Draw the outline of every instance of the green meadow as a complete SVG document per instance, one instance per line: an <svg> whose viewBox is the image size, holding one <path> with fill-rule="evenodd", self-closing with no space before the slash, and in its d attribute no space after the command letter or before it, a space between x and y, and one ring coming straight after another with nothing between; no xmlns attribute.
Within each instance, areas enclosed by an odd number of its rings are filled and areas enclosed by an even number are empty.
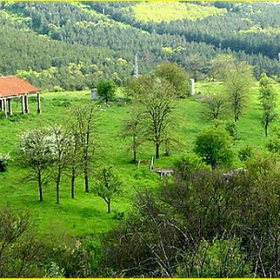
<svg viewBox="0 0 280 280"><path fill-rule="evenodd" d="M132 208L133 201L137 191L147 188L156 190L161 181L160 177L153 172L149 171L149 164L138 165L130 163L132 155L128 148L131 140L123 137L121 131L133 110L131 104L121 97L116 101L110 103L110 108L97 101L91 101L89 91L72 92L42 93L42 111L40 115L36 114L36 99L31 96L29 100L30 113L26 115L20 115L20 103L15 100L13 102L13 116L6 119L0 119L0 153L10 153L12 160L9 164L8 171L0 174L1 206L8 205L21 212L26 210L30 214L33 226L37 229L42 236L52 238L80 237L100 234L106 232L115 226L119 221L119 214L124 212L124 218L128 216ZM19 144L20 134L31 129L55 124L68 124L70 107L94 103L97 109L96 120L96 136L98 143L98 148L93 158L94 168L106 165L113 165L122 182L122 193L117 195L112 201L112 213L107 214L105 202L91 193L85 194L82 178L77 179L75 199L71 199L70 178L64 173L61 188L61 204L56 204L55 182L50 181L44 188L44 201L39 203L38 189L35 181L30 180L28 170L21 167L19 163ZM179 140L179 144L171 148L169 156L164 156L163 146L161 157L155 163L155 167L165 167L170 166L185 154L192 152L195 138L198 132L211 124L205 117L205 105L203 101L206 95L223 94L223 87L221 83L215 82L200 82L196 84L197 95L189 98L177 100L174 107L174 132ZM239 140L235 143L234 148L236 152L247 145L263 150L267 141L260 123L261 110L258 99L258 87L257 82L249 94L249 100L246 109L237 124ZM153 145L145 142L140 149L139 158L146 160L150 160L154 152ZM234 165L237 167L241 165L236 154ZM94 188L94 170L91 180L91 187ZM275 88L280 94L280 86L275 84ZM278 112L280 116L280 99L279 102ZM277 125L280 121L276 121L273 126ZM229 111L228 118L232 119ZM273 134L270 129L269 136Z"/></svg>

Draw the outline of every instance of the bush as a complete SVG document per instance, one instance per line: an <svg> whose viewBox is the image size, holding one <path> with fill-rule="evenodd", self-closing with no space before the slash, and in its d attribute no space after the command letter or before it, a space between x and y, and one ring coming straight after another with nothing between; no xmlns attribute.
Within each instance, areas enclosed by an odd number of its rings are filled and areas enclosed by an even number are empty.
<svg viewBox="0 0 280 280"><path fill-rule="evenodd" d="M126 213L122 212L113 211L113 219L116 220L123 220L124 218L124 214Z"/></svg>
<svg viewBox="0 0 280 280"><path fill-rule="evenodd" d="M253 155L253 151L252 147L251 147L247 145L247 146L243 148L238 151L238 156L241 161L245 161L252 157Z"/></svg>
<svg viewBox="0 0 280 280"><path fill-rule="evenodd" d="M7 169L8 163L11 159L10 155L8 154L5 155L0 153L0 172L4 172L8 170Z"/></svg>

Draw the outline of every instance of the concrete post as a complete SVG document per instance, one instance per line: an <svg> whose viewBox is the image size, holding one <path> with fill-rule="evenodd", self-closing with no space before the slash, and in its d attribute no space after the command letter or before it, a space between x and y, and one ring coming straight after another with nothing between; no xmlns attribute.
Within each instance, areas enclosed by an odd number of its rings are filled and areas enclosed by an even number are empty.
<svg viewBox="0 0 280 280"><path fill-rule="evenodd" d="M194 79L190 79L189 82L191 94L192 95L196 94L195 93L195 80Z"/></svg>
<svg viewBox="0 0 280 280"><path fill-rule="evenodd" d="M11 116L13 115L12 110L11 102L11 98L9 98L7 99L8 107L8 115Z"/></svg>
<svg viewBox="0 0 280 280"><path fill-rule="evenodd" d="M98 100L99 98L97 90L97 88L93 88L91 91L91 100Z"/></svg>
<svg viewBox="0 0 280 280"><path fill-rule="evenodd" d="M7 116L6 103L6 98L2 99L3 110L6 118Z"/></svg>
<svg viewBox="0 0 280 280"><path fill-rule="evenodd" d="M24 101L25 104L25 113L29 113L28 100L28 95L25 95L24 98L25 103Z"/></svg>
<svg viewBox="0 0 280 280"><path fill-rule="evenodd" d="M25 114L25 104L24 95L23 95L19 98L21 98L21 113L24 114Z"/></svg>
<svg viewBox="0 0 280 280"><path fill-rule="evenodd" d="M41 103L40 96L40 92L37 92L37 113L40 114L41 112Z"/></svg>

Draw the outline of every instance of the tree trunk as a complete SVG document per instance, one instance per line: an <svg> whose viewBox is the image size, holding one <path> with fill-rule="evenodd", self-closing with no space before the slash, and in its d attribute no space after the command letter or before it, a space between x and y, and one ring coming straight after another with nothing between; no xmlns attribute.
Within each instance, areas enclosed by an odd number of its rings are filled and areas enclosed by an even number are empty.
<svg viewBox="0 0 280 280"><path fill-rule="evenodd" d="M88 163L86 159L85 163L84 172L84 176L85 192L88 193L89 193L89 184L88 169Z"/></svg>
<svg viewBox="0 0 280 280"><path fill-rule="evenodd" d="M137 161L137 153L136 149L133 149L133 162L136 163Z"/></svg>
<svg viewBox="0 0 280 280"><path fill-rule="evenodd" d="M110 213L111 211L111 202L110 198L108 198L107 203L107 213Z"/></svg>
<svg viewBox="0 0 280 280"><path fill-rule="evenodd" d="M85 183L85 192L88 193L89 193L89 180L88 175L86 172L84 177Z"/></svg>
<svg viewBox="0 0 280 280"><path fill-rule="evenodd" d="M265 127L265 137L269 136L268 135L268 122L266 122L265 125L264 129Z"/></svg>
<svg viewBox="0 0 280 280"><path fill-rule="evenodd" d="M74 199L75 195L74 188L75 190L75 176L76 176L75 172L75 168L73 167L72 168L71 186L71 198Z"/></svg>
<svg viewBox="0 0 280 280"><path fill-rule="evenodd" d="M158 159L159 157L159 147L160 145L157 141L155 146L156 150L155 153L156 151L155 158Z"/></svg>
<svg viewBox="0 0 280 280"><path fill-rule="evenodd" d="M38 173L38 180L39 194L39 198L40 196L39 201L42 202L43 200L43 195L42 184L41 171L39 168Z"/></svg>
<svg viewBox="0 0 280 280"><path fill-rule="evenodd" d="M61 173L61 169L59 166L58 170L56 184L57 201L57 204L59 204L60 200L60 187Z"/></svg>
<svg viewBox="0 0 280 280"><path fill-rule="evenodd" d="M136 163L137 161L137 154L136 141L135 134L133 137L133 162Z"/></svg>
<svg viewBox="0 0 280 280"><path fill-rule="evenodd" d="M165 140L165 156L169 156L169 145L168 140Z"/></svg>
<svg viewBox="0 0 280 280"><path fill-rule="evenodd" d="M55 203L59 204L60 200L59 192L60 193L59 187L59 183L57 181L56 186L57 200L57 202Z"/></svg>
<svg viewBox="0 0 280 280"><path fill-rule="evenodd" d="M235 112L235 117L234 118L235 122L237 122L239 118L238 114L236 113Z"/></svg>

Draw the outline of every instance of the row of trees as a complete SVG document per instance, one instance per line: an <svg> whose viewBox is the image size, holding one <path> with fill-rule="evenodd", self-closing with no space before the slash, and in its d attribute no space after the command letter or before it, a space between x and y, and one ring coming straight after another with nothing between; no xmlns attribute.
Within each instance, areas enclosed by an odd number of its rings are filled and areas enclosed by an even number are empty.
<svg viewBox="0 0 280 280"><path fill-rule="evenodd" d="M51 173L56 184L57 200L58 204L60 200L60 186L62 174L67 171L71 178L71 197L74 198L75 178L82 172L84 176L84 183L85 191L89 193L89 172L93 156L97 145L96 141L94 125L96 121L95 116L95 112L93 107L84 107L71 110L70 124L67 128L57 125L45 128L41 128L29 131L21 135L20 144L20 149L24 165L29 168L35 177L38 184L40 201L43 201L43 185L47 183L50 179Z"/></svg>
<svg viewBox="0 0 280 280"><path fill-rule="evenodd" d="M253 71L252 67L244 62L238 62L233 60L232 57L226 56L222 56L214 60L213 61L212 75L213 79L220 79L223 83L223 89L224 93L220 94L214 94L210 95L204 100L206 104L206 118L209 120L214 120L223 119L228 113L229 109L232 113L234 121L237 122L251 102L250 94L253 83L255 80L253 77ZM268 136L268 126L276 119L277 115L275 110L276 106L277 95L275 90L273 87L273 80L267 77L266 73L261 73L259 80L259 99L262 111L261 122L262 127L264 128L265 136Z"/></svg>
<svg viewBox="0 0 280 280"><path fill-rule="evenodd" d="M44 186L50 182L54 181L56 188L56 202L60 204L60 192L61 180L64 175L70 178L71 199L75 199L75 190L77 177L82 175L84 179L84 189L86 193L92 192L97 195L105 201L107 206L107 212L111 213L111 200L114 195L120 192L122 184L117 175L110 165L98 169L93 167L94 162L93 158L96 148L98 148L98 139L96 131L97 121L97 109L92 106L84 106L84 107L71 108L69 122L66 128L58 125L36 129L22 133L20 141L20 152L23 166L29 169L30 174L29 178L36 180L39 192L39 200L43 202L43 194ZM94 182L89 180L94 177Z"/></svg>

